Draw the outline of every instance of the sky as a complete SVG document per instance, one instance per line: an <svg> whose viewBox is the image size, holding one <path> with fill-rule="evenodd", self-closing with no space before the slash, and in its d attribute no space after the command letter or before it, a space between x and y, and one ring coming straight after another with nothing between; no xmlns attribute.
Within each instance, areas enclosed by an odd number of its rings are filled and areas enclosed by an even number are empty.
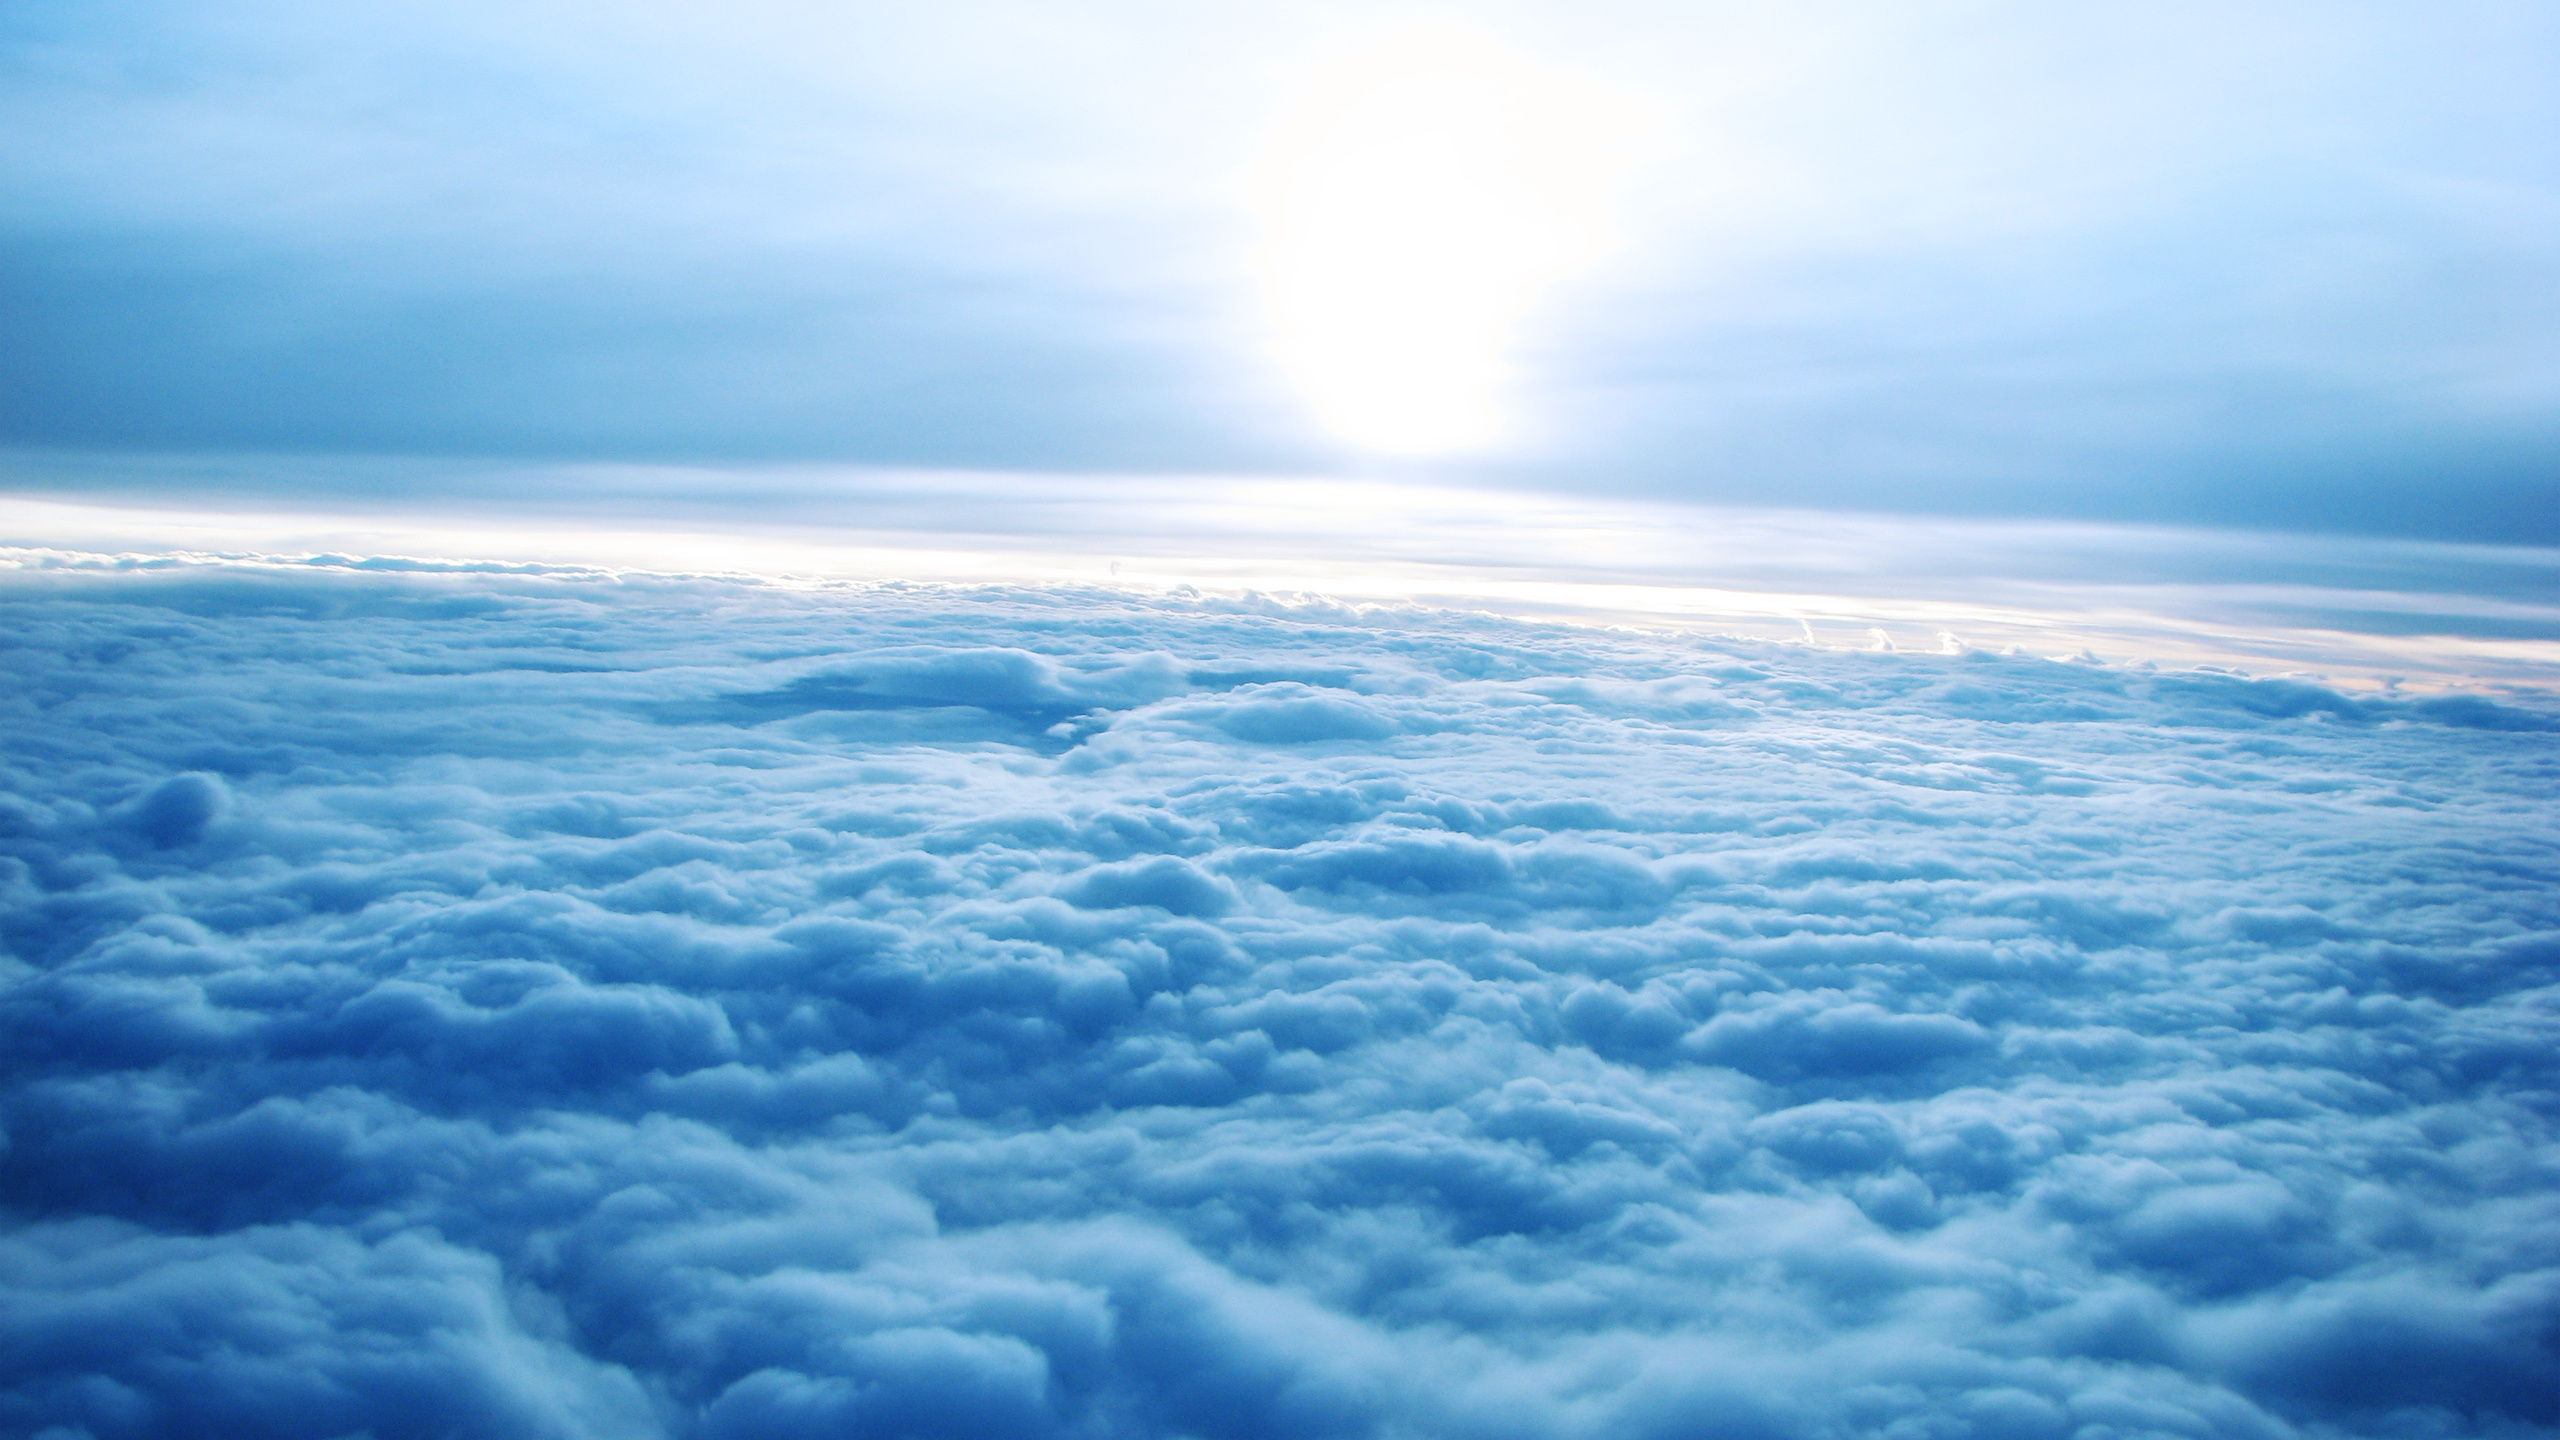
<svg viewBox="0 0 2560 1440"><path fill-rule="evenodd" d="M2560 90L2560 10L2527 4L1124 4L26 3L0 19L0 1437L34 1440L961 1440L2560 1440Z"/></svg>
<svg viewBox="0 0 2560 1440"><path fill-rule="evenodd" d="M1005 5L182 4L34 4L1 16L2 439L39 461L69 453L425 457L726 466L782 463L1044 474L1372 477L1754 506L2159 522L2544 544L2560 540L2560 267L2547 240L2560 222L2560 23L2546 5L2170 4Z"/></svg>

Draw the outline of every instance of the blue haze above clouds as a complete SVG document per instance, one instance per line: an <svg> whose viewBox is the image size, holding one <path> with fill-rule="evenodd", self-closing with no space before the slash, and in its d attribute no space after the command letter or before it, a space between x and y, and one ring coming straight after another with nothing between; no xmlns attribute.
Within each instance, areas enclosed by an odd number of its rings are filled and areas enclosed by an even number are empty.
<svg viewBox="0 0 2560 1440"><path fill-rule="evenodd" d="M7 302L0 434L21 447L955 466L1051 472L1330 473L1361 465L1323 436L1263 352L1240 176L1273 114L1314 64L1406 11L1372 6L878 5L252 4L16 5L0 20ZM1477 5L1434 9L1644 99L1661 125L1624 198L1619 253L1551 294L1523 339L1514 443L1444 470L1463 479L1733 502L2264 525L2543 543L2560 540L2555 193L2560 22L2541 4L2378 5ZM103 483L18 464L13 487ZM339 487L379 491L399 472L357 467Z"/></svg>
<svg viewBox="0 0 2560 1440"><path fill-rule="evenodd" d="M1088 590L853 586L364 564L65 563L9 574L0 930L7 947L1 1430L42 1435L507 1436L2532 1436L2560 1427L2560 863L2551 718L2475 697L2361 700L2297 680L1621 633L1446 612Z"/></svg>

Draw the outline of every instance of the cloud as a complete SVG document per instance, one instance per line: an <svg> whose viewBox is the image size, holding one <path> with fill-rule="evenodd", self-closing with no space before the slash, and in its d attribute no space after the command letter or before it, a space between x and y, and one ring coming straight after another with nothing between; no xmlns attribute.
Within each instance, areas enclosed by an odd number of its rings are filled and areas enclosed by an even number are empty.
<svg viewBox="0 0 2560 1440"><path fill-rule="evenodd" d="M553 1337L531 1332L491 1258L409 1231L370 1243L342 1231L302 1225L251 1227L213 1238L148 1234L95 1222L22 1229L5 1250L13 1368L26 1382L0 1403L23 1434L257 1434L322 1437L362 1430L578 1437L644 1433L654 1420L645 1390L626 1370L582 1357Z"/></svg>
<svg viewBox="0 0 2560 1440"><path fill-rule="evenodd" d="M0 1054L0 1429L33 1434L1342 1436L1886 1435L2529 1436L2559 1425L2549 1096L2560 1073L2560 847L2539 702L2351 697L2302 680L1580 629L1423 609L1079 590L770 584L622 573L223 564L0 576L13 685L0 695Z"/></svg>
<svg viewBox="0 0 2560 1440"><path fill-rule="evenodd" d="M1154 906L1173 914L1213 918L1227 913L1236 903L1231 888L1181 860L1165 857L1138 863L1096 866L1084 872L1072 886L1067 897L1081 907L1096 909L1130 906Z"/></svg>
<svg viewBox="0 0 2560 1440"><path fill-rule="evenodd" d="M228 810L229 794L219 776L188 772L161 782L130 805L121 817L136 834L158 849L174 849L196 844L205 837L208 828Z"/></svg>

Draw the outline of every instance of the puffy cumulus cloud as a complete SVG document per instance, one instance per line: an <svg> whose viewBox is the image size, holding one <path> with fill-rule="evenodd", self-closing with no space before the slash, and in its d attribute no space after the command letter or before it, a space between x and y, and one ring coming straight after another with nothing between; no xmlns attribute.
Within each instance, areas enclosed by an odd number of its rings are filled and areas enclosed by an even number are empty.
<svg viewBox="0 0 2560 1440"><path fill-rule="evenodd" d="M1294 1436L2516 1437L2560 1428L2560 759L2546 714L2508 702L2355 700L2301 680L1654 637L1438 613L1065 591L821 588L631 576L182 565L9 578L0 875L7 1238L0 1245L0 1430L35 1436Z"/></svg>

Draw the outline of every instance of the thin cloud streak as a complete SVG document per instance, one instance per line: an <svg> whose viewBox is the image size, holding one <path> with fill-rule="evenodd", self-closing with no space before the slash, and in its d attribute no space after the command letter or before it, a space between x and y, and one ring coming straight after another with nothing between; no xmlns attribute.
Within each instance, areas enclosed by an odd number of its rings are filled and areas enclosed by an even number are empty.
<svg viewBox="0 0 2560 1440"><path fill-rule="evenodd" d="M1335 480L1040 476L976 473L584 466L445 471L447 502L425 507L426 470L402 482L411 498L362 504L341 488L328 507L191 508L130 491L83 504L25 491L6 501L0 539L27 551L279 557L354 554L827 579L1097 584L1147 591L1303 592L1580 621L1909 649L1981 648L2139 663L2317 674L2352 687L2560 689L2560 550L2062 522L1958 520L1672 504L1626 499Z"/></svg>

